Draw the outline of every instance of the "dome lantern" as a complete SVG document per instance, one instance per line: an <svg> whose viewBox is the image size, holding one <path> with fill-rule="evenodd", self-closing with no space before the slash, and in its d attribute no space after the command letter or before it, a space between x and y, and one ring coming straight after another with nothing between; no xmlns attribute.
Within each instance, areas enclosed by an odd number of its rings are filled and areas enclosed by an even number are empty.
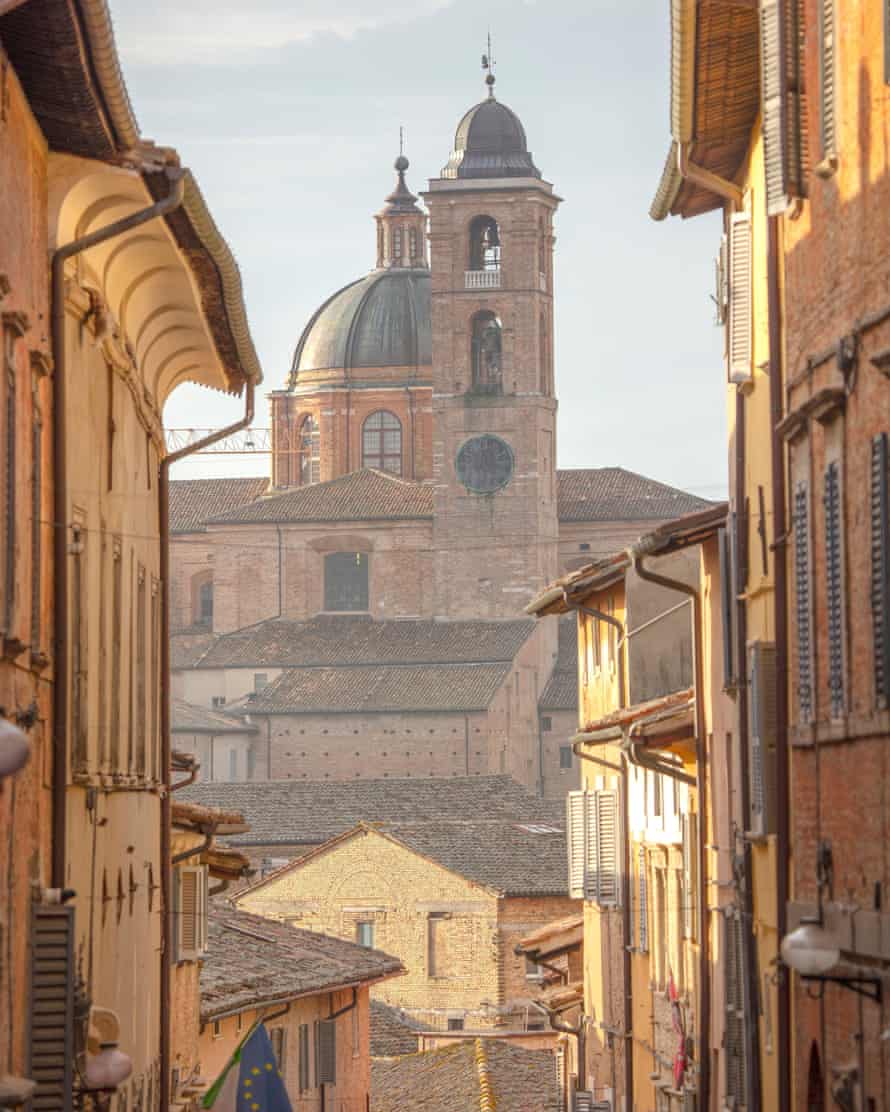
<svg viewBox="0 0 890 1112"><path fill-rule="evenodd" d="M382 269L398 267L423 268L427 266L425 242L426 220L424 213L417 205L417 198L407 187L405 175L410 164L403 150L403 136L400 128L400 152L393 165L398 175L396 187L386 198L383 210L376 216L377 226L377 268Z"/></svg>

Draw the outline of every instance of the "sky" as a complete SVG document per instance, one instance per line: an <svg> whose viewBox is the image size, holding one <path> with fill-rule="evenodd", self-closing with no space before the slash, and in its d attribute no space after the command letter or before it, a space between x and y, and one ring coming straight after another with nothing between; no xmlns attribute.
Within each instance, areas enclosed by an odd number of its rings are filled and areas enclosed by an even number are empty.
<svg viewBox="0 0 890 1112"><path fill-rule="evenodd" d="M333 291L370 270L375 262L374 214L393 185L400 125L405 129L409 187L417 194L448 160L458 120L485 92L480 61L490 27L496 64L497 96L521 116L536 163L564 201L556 217L554 354L559 401L558 462L561 467L622 466L708 497L723 497L726 489L725 376L711 297L720 227L717 215L655 223L647 216L669 146L669 0L250 0L111 0L118 47L141 134L176 149L194 174L241 268L249 320L265 378L257 425L268 425L265 392L283 387L296 342L310 315ZM167 427L217 427L237 418L242 403L202 388L184 386L175 392L164 411ZM197 457L178 465L177 476L267 473L269 456Z"/></svg>

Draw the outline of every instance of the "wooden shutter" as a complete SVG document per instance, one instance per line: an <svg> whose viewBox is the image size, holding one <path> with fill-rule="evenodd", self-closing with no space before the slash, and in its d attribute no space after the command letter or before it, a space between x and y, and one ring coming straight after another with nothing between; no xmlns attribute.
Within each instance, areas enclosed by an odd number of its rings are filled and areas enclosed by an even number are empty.
<svg viewBox="0 0 890 1112"><path fill-rule="evenodd" d="M179 866L177 870L176 892L177 900L175 909L176 919L176 961L196 961L206 948L207 914L206 915L207 889L206 869L201 866Z"/></svg>
<svg viewBox="0 0 890 1112"><path fill-rule="evenodd" d="M698 877L699 873L698 856L699 851L698 840L698 815L692 811L681 815L683 872L683 901L682 914L684 938L695 940L698 936Z"/></svg>
<svg viewBox="0 0 890 1112"><path fill-rule="evenodd" d="M70 1112L72 1106L74 1044L74 985L75 981L74 936L74 908L66 906L34 905L32 913L31 951L30 1076L37 1084L30 1106L34 1112Z"/></svg>
<svg viewBox="0 0 890 1112"><path fill-rule="evenodd" d="M728 346L728 381L735 383L749 382L752 377L752 273L751 218L749 213L736 213L730 219L729 267Z"/></svg>
<svg viewBox="0 0 890 1112"><path fill-rule="evenodd" d="M836 108L835 8L834 0L819 0L819 25L820 103L820 136L822 167L826 170L830 169L837 155Z"/></svg>
<svg viewBox="0 0 890 1112"><path fill-rule="evenodd" d="M785 211L793 198L803 195L803 172L801 146L801 125L802 109L799 78L798 9L796 0L762 0L760 8L760 23L761 89L767 213L774 216Z"/></svg>
<svg viewBox="0 0 890 1112"><path fill-rule="evenodd" d="M736 685L734 640L735 626L735 604L733 556L730 535L722 528L719 532L719 554L723 655L723 678L724 688L732 688Z"/></svg>
<svg viewBox="0 0 890 1112"><path fill-rule="evenodd" d="M828 667L830 707L832 717L842 716L845 709L843 601L842 539L840 469L838 462L834 461L825 469L824 484L824 499L826 597L826 608L828 639Z"/></svg>
<svg viewBox="0 0 890 1112"><path fill-rule="evenodd" d="M806 482L800 482L795 486L793 525L794 536L795 602L797 652L797 681L799 718L801 722L811 722L813 714L811 587L809 496Z"/></svg>
<svg viewBox="0 0 890 1112"><path fill-rule="evenodd" d="M724 966L725 990L725 1014L724 1047L726 1067L726 1081L725 1108L743 1107L745 1103L744 1018L744 1006L741 920L736 911L729 911L724 920L725 959Z"/></svg>
<svg viewBox="0 0 890 1112"><path fill-rule="evenodd" d="M319 1085L326 1083L336 1084L336 1021L329 1019L317 1021L316 1026L316 1080Z"/></svg>
<svg viewBox="0 0 890 1112"><path fill-rule="evenodd" d="M595 793L596 829L596 871L595 898L602 907L619 907L621 902L620 828L619 794L618 789L603 789Z"/></svg>
<svg viewBox="0 0 890 1112"><path fill-rule="evenodd" d="M883 41L884 49L883 53L884 67L884 80L885 84L890 84L890 0L882 0L883 14Z"/></svg>
<svg viewBox="0 0 890 1112"><path fill-rule="evenodd" d="M307 1091L310 1087L310 1053L309 1024L301 1024L299 1028L299 1046L298 1079L300 1093Z"/></svg>
<svg viewBox="0 0 890 1112"><path fill-rule="evenodd" d="M754 642L749 648L749 671L748 684L750 744L749 749L749 776L750 832L758 837L774 832L776 807L775 792L776 701L777 680L775 648L773 644Z"/></svg>
<svg viewBox="0 0 890 1112"><path fill-rule="evenodd" d="M566 822L568 854L568 880L569 896L573 898L584 898L585 860L585 813L586 793L582 791L570 791L567 796L567 817Z"/></svg>
<svg viewBox="0 0 890 1112"><path fill-rule="evenodd" d="M638 884L639 898L638 902L639 928L639 943L638 948L640 952L647 952L649 948L648 937L648 892L646 856L645 848L641 845L638 852Z"/></svg>
<svg viewBox="0 0 890 1112"><path fill-rule="evenodd" d="M875 695L877 704L886 707L890 698L890 442L887 432L872 439L870 511L871 515L871 601L873 628ZM890 9L890 0L885 0L885 9Z"/></svg>

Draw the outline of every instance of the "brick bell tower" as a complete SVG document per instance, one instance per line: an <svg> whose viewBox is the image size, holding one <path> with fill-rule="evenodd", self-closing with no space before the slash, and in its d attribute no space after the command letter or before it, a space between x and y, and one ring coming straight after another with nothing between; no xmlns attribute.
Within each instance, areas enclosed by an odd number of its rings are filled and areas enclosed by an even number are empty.
<svg viewBox="0 0 890 1112"><path fill-rule="evenodd" d="M486 58L488 97L468 111L458 125L452 156L423 196L429 212L432 288L434 546L436 566L436 615L454 618L516 618L537 590L557 574L556 408L553 380L552 220L560 200L535 167L519 117L494 97L494 78Z"/></svg>

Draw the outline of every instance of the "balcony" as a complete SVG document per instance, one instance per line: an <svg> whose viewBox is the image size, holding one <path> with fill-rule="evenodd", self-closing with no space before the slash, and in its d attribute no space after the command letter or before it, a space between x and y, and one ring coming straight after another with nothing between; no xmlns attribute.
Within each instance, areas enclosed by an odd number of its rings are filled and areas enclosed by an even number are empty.
<svg viewBox="0 0 890 1112"><path fill-rule="evenodd" d="M471 270L465 271L465 290L476 290L499 289L501 286L501 272L499 268L484 270Z"/></svg>

